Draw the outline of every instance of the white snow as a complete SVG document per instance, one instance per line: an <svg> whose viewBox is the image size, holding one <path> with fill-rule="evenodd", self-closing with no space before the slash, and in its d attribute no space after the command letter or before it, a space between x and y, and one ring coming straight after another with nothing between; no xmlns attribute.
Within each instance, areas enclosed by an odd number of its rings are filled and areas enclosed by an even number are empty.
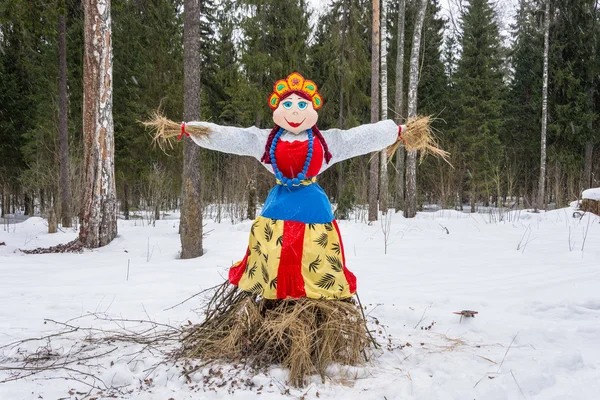
<svg viewBox="0 0 600 400"><path fill-rule="evenodd" d="M121 398L148 400L186 399L253 398L279 399L283 393L292 398L431 399L595 399L600 389L600 218L589 213L574 219L572 208L537 214L524 212L467 214L447 210L420 214L410 221L394 213L386 255L381 223L340 222L349 268L357 274L360 297L380 340L388 336L391 342L366 365L357 367L331 366L332 378L323 383L317 376L304 390L285 386L286 371L276 366L268 371L241 371L239 364L200 368L187 383L172 363L156 364L163 356L152 349L135 356L139 346L122 344L112 353L98 358L95 367L87 370L115 387L123 385ZM17 340L55 333L62 327L44 319L65 322L93 311L124 319L149 319L172 325L200 320L194 311L201 307L199 298L164 311L195 293L222 282L229 266L244 254L251 221L235 224L207 220L204 257L190 260L177 260L179 245L177 214L150 225L144 220L119 221L119 236L107 247L81 254L26 255L17 251L66 242L76 237L75 230L48 235L45 221L38 218L0 226L0 278L0 346ZM0 399L73 399L90 390L83 383L61 379L71 374L63 371L49 371L36 378L0 384ZM21 354L0 350L0 355L14 359L47 344L31 342L21 346ZM107 322L88 317L70 321L74 326L116 327ZM65 355L76 344L74 340L60 339L51 348ZM452 312L467 309L479 311L478 317L462 319ZM0 381L10 376L0 369ZM97 348L95 355L108 349ZM107 398L92 392L92 397Z"/></svg>
<svg viewBox="0 0 600 400"><path fill-rule="evenodd" d="M582 198L585 199L600 201L600 188L592 188L590 189L584 190L582 193Z"/></svg>

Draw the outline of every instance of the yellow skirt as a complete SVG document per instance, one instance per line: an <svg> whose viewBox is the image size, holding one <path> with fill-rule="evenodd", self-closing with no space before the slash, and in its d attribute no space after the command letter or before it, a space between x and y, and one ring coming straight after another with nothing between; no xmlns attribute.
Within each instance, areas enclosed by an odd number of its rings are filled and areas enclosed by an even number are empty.
<svg viewBox="0 0 600 400"><path fill-rule="evenodd" d="M343 245L336 220L323 224L306 224L299 222L273 219L259 216L252 225L247 253L243 260L233 265L229 272L229 281L241 289L261 296L268 299L277 299L306 297L316 299L343 299L351 297L356 292L356 278L346 267Z"/></svg>

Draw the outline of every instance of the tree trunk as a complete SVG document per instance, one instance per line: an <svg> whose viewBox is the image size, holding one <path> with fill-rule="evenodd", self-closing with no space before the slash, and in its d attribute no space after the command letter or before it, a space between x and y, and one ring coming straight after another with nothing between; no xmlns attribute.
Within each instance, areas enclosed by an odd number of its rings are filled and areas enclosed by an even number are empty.
<svg viewBox="0 0 600 400"><path fill-rule="evenodd" d="M346 68L345 61L346 39L346 34L348 22L348 16L350 12L348 1L344 1L344 5L342 10L343 14L341 35L342 37L339 68L340 75L339 84L339 103L338 124L338 128L341 130L344 126L344 89L343 91L344 73ZM344 161L341 162L336 165L337 175L337 186L336 201L339 207L344 191Z"/></svg>
<svg viewBox="0 0 600 400"><path fill-rule="evenodd" d="M58 226L57 219L55 211L54 206L51 206L49 211L48 218L48 233L51 234L57 233L58 230Z"/></svg>
<svg viewBox="0 0 600 400"><path fill-rule="evenodd" d="M60 158L60 184L61 202L60 211L62 227L72 227L70 182L69 175L69 149L67 119L67 62L65 8L64 1L61 1L61 7L58 18L58 44L59 64L58 68L59 76L58 88L59 90L59 108L58 112L59 126Z"/></svg>
<svg viewBox="0 0 600 400"><path fill-rule="evenodd" d="M253 160L247 157L246 163L248 176L247 181L248 188L247 211L247 218L250 220L256 220L257 196L257 177L258 171L256 162ZM257 112L255 118L255 126L260 129L261 121L261 117L260 112ZM259 86L262 90L262 74L261 76Z"/></svg>
<svg viewBox="0 0 600 400"><path fill-rule="evenodd" d="M129 194L129 186L127 182L125 182L124 185L123 211L125 220L129 220L130 219L130 215Z"/></svg>
<svg viewBox="0 0 600 400"><path fill-rule="evenodd" d="M594 146L593 142L588 140L585 144L584 170L583 179L583 190L591 188L592 180L593 158L593 152ZM592 120L588 124L589 127L592 128Z"/></svg>
<svg viewBox="0 0 600 400"><path fill-rule="evenodd" d="M387 11L386 0L381 0L381 78L381 120L388 120L388 96L387 63L387 48L388 44L387 37ZM385 149L380 152L380 186L379 191L380 207L383 213L387 212L389 207L388 178L387 166L388 162L387 155L387 149Z"/></svg>
<svg viewBox="0 0 600 400"><path fill-rule="evenodd" d="M409 87L408 94L408 118L415 117L417 113L417 93L419 77L419 62L420 46L422 31L428 0L420 0L420 4L414 29L412 49L410 63ZM416 160L417 152L414 150L408 152L407 163L407 196L404 214L406 218L413 218L416 214L416 199L417 195L416 180Z"/></svg>
<svg viewBox="0 0 600 400"><path fill-rule="evenodd" d="M379 122L379 51L380 29L380 19L379 0L373 0L372 42L371 77L371 123ZM369 203L368 218L369 221L376 221L378 216L378 205L379 157L379 152L375 152L371 154L369 177L369 184L368 199Z"/></svg>
<svg viewBox="0 0 600 400"><path fill-rule="evenodd" d="M397 56L395 69L396 73L395 102L395 121L399 126L405 121L402 116L404 112L404 59L405 25L405 0L399 0L398 19L398 29ZM404 145L401 143L396 152L396 163L395 161L396 177L395 210L397 212L404 208L404 190L405 152Z"/></svg>
<svg viewBox="0 0 600 400"><path fill-rule="evenodd" d="M84 72L83 117L85 192L81 216L80 240L87 248L96 248L109 244L117 236L117 207L114 172L114 129L112 111L112 56L110 0L84 0Z"/></svg>
<svg viewBox="0 0 600 400"><path fill-rule="evenodd" d="M24 204L25 208L24 210L24 214L28 216L32 216L34 215L33 206L33 202L34 200L32 196L31 197L28 193L24 193Z"/></svg>
<svg viewBox="0 0 600 400"><path fill-rule="evenodd" d="M186 259L198 257L203 254L202 241L201 173L201 149L189 137L185 137L184 146L183 191L180 235L182 247L181 258ZM184 121L201 121L200 110L200 66L201 62L200 45L200 0L184 0Z"/></svg>
<svg viewBox="0 0 600 400"><path fill-rule="evenodd" d="M549 37L550 15L550 0L546 0L544 35L544 50L543 73L542 114L541 147L540 172L538 187L538 197L535 208L539 208L546 209L545 194L546 166L546 148L547 130L548 108L548 79L549 57Z"/></svg>

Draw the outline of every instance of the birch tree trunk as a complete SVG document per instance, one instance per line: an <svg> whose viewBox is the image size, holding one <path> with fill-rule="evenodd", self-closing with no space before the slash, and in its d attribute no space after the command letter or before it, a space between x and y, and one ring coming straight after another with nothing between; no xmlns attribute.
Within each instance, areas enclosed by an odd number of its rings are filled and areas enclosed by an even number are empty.
<svg viewBox="0 0 600 400"><path fill-rule="evenodd" d="M64 1L61 0L58 18L58 53L59 57L58 64L59 82L58 80L59 98L59 105L58 114L59 124L60 166L61 218L63 227L72 227L71 195L69 173L69 148L68 137L67 114L68 101L67 96L67 63L65 7Z"/></svg>
<svg viewBox="0 0 600 400"><path fill-rule="evenodd" d="M372 43L371 76L371 122L374 123L379 120L379 51L380 29L380 15L379 0L373 0ZM375 152L371 154L369 179L369 187L368 196L369 202L368 221L376 221L378 216L378 204L379 158L379 152Z"/></svg>
<svg viewBox="0 0 600 400"><path fill-rule="evenodd" d="M419 76L419 59L422 31L428 0L420 0L419 8L414 28L412 49L411 53L409 82L408 95L408 119L417 115L417 95ZM416 181L416 160L417 152L414 150L408 152L407 163L407 195L404 216L408 218L413 218L416 214L416 198L417 194Z"/></svg>
<svg viewBox="0 0 600 400"><path fill-rule="evenodd" d="M183 189L180 237L182 246L181 259L197 258L203 254L202 243L202 217L201 194L201 154L200 147L195 144L191 138L184 136L183 175ZM200 108L200 65L201 61L200 46L200 0L185 0L184 5L184 121L201 121Z"/></svg>
<svg viewBox="0 0 600 400"><path fill-rule="evenodd" d="M395 67L396 75L395 98L395 122L400 126L404 121L404 101L404 58L405 26L405 0L399 0L398 19L398 33L396 66ZM395 210L397 212L404 208L404 194L405 148L401 143L396 152L396 160L395 164L396 176Z"/></svg>
<svg viewBox="0 0 600 400"><path fill-rule="evenodd" d="M388 44L387 37L387 11L386 0L381 0L381 86L381 116L382 120L388 120L388 96L387 87L388 83L387 76L387 48ZM385 149L380 152L380 186L379 191L380 207L383 213L387 213L389 206L389 200L388 177L387 166L388 162L386 150Z"/></svg>
<svg viewBox="0 0 600 400"><path fill-rule="evenodd" d="M538 187L538 199L536 203L536 206L542 209L546 209L545 194L546 166L547 119L548 117L548 80L549 58L549 37L550 15L550 0L546 0L544 31L544 49L543 72L542 113L541 146L540 173Z"/></svg>
<svg viewBox="0 0 600 400"><path fill-rule="evenodd" d="M114 169L114 129L112 111L112 50L110 0L84 0L84 55L83 78L84 83L83 106L84 168L85 173L84 198L81 214L81 225L79 239L87 248L96 248L109 244L117 236L117 210Z"/></svg>
<svg viewBox="0 0 600 400"><path fill-rule="evenodd" d="M340 73L339 86L339 103L338 126L339 130L343 129L344 115L344 92L343 88L344 78L344 74L346 66L345 60L346 38L346 34L348 22L348 18L350 11L350 6L347 0L343 3L342 13L343 11L341 35L342 39L341 45L339 69ZM343 197L344 189L344 160L336 165L338 177L337 178L337 187L336 200L338 204L338 208Z"/></svg>

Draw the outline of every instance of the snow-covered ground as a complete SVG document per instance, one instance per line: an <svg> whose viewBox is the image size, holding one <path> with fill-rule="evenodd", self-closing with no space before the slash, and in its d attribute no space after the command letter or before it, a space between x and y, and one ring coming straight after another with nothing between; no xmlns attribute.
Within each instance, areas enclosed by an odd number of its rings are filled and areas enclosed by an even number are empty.
<svg viewBox="0 0 600 400"><path fill-rule="evenodd" d="M380 338L387 337L392 341L364 367L341 369L324 383L316 377L305 389L286 388L285 373L276 367L268 371L242 372L230 365L202 369L187 382L168 362L148 371L162 356L150 351L134 356L126 345L97 360L97 367L89 371L102 378L107 385L124 386L121 398L175 400L213 398L282 398L282 393L293 398L400 399L598 399L600 395L600 218L589 214L574 219L572 208L543 213L465 214L452 211L421 213L411 221L394 213L390 226L387 255L381 222L370 226L357 222L340 221L349 268L357 275L361 299ZM0 346L24 338L46 336L62 328L46 319L70 323L76 326L104 326L108 323L88 318L71 320L92 311L126 319L148 319L172 325L198 320L199 300L194 299L175 308L167 309L199 291L222 282L229 266L244 254L251 221L235 224L206 221L205 257L179 261L178 219L173 215L151 226L143 220L119 221L119 235L110 246L81 254L26 255L17 250L51 246L76 238L73 230L49 236L44 219L34 218L0 228L0 282ZM39 399L80 399L90 390L82 383L64 380L69 371L51 371L32 379L0 384L0 400ZM54 344L54 351L66 353L75 342L62 339ZM460 320L453 312L468 309L479 311L477 317ZM20 352L33 351L45 343L26 343ZM15 358L25 355L5 350L3 355ZM90 397L106 398L92 390ZM10 376L0 370L0 381Z"/></svg>
<svg viewBox="0 0 600 400"><path fill-rule="evenodd" d="M582 193L582 198L585 199L600 201L600 188L592 188L590 189L584 190Z"/></svg>

